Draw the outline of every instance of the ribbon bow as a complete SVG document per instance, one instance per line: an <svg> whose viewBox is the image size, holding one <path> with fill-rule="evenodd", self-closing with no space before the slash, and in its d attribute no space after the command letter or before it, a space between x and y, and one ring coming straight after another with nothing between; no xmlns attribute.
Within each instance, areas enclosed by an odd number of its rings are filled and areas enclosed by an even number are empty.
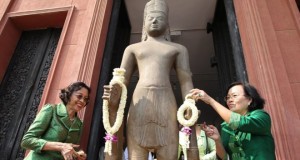
<svg viewBox="0 0 300 160"><path fill-rule="evenodd" d="M107 143L107 141L116 142L118 141L118 138L114 135L107 133L106 132L106 136L104 138L106 141Z"/></svg>
<svg viewBox="0 0 300 160"><path fill-rule="evenodd" d="M190 134L191 136L192 130L190 127L184 127L181 129L181 133L182 132L189 136Z"/></svg>

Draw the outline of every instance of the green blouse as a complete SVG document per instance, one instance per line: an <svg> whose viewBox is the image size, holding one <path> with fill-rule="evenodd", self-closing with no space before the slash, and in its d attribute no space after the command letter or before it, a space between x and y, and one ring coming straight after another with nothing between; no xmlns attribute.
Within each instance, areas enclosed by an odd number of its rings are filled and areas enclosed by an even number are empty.
<svg viewBox="0 0 300 160"><path fill-rule="evenodd" d="M199 156L200 160L216 160L217 158L216 154L216 150L215 141L213 139L206 137L205 133L202 129L199 136L198 134L197 137L197 144L199 152Z"/></svg>
<svg viewBox="0 0 300 160"><path fill-rule="evenodd" d="M82 127L82 122L77 116L72 123L69 118L66 108L64 104L61 103L54 106L47 103L40 111L28 130L25 134L22 140L21 145L23 148L31 150L25 159L26 160L59 160L63 158L60 152L56 151L46 151L42 150L42 149L46 142L51 141L78 144L80 139Z"/></svg>
<svg viewBox="0 0 300 160"><path fill-rule="evenodd" d="M263 110L260 109L252 111L245 116L241 116L241 115L233 112L230 118L230 123L222 123L221 137L222 137L223 144L227 153L228 153L231 160L275 160L275 146L273 137L271 133L271 119L268 113Z"/></svg>
<svg viewBox="0 0 300 160"><path fill-rule="evenodd" d="M216 150L215 141L214 140L207 137L206 136L204 131L202 129L199 136L198 134L197 137L197 143L199 154L199 159L204 160L216 160L217 158L216 154ZM179 143L178 154L178 158L179 160L182 151L182 147ZM208 153L205 152L208 151Z"/></svg>

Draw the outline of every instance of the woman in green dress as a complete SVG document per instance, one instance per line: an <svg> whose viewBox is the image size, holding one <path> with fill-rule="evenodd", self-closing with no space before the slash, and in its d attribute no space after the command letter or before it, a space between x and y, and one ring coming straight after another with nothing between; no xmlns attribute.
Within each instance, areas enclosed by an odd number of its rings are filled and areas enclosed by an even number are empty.
<svg viewBox="0 0 300 160"><path fill-rule="evenodd" d="M215 139L217 155L221 158L225 160L229 159L234 160L275 160L275 146L273 137L271 133L271 119L268 113L263 110L265 100L261 97L256 89L252 85L236 82L230 85L227 90L227 96L224 98L228 107L228 108L225 107L212 98L202 90L194 89L190 91L196 100L201 100L210 105L221 117L225 121L221 125L221 137L216 127L209 125L202 124L202 128L210 138Z"/></svg>
<svg viewBox="0 0 300 160"><path fill-rule="evenodd" d="M76 160L82 160L86 159L86 155L82 150L78 151L74 150L80 146L78 144L80 139L82 128L82 121L78 118L77 113L87 105L89 100L90 88L85 83L81 82L75 82L70 85L64 89L62 89L59 96L63 103L55 104L46 104L40 111L28 130L25 134L22 140L21 145L23 148L31 150L25 159L26 160Z"/></svg>

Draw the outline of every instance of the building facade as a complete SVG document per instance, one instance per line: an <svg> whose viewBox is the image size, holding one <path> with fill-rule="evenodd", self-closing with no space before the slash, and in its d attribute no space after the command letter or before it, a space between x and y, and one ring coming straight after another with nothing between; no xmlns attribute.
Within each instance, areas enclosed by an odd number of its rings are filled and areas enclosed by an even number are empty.
<svg viewBox="0 0 300 160"><path fill-rule="evenodd" d="M101 104L102 86L110 81L112 69L119 65L124 48L129 44L130 26L124 1L120 0L54 0L50 1L34 0L1 0L0 5L0 105L1 112L0 116L2 120L0 127L0 154L7 159L21 159L25 153L20 147L20 139L29 126L39 109L46 103L55 103L59 102L58 94L60 89L74 81L83 81L90 85L92 89L90 104L79 115L84 122L84 131L80 146L88 152L88 159L97 159L101 143L97 143L102 139L105 131L101 125ZM300 16L296 0L230 0L224 2L227 13L231 11L235 16L234 22L238 27L233 30L228 17L229 29L232 44L233 52L244 53L241 57L234 58L238 80L248 81L259 89L268 102L266 109L272 117L273 133L276 144L276 155L278 160L289 160L300 159L297 150L300 145L300 91L300 62ZM243 59L240 65L238 59Z"/></svg>

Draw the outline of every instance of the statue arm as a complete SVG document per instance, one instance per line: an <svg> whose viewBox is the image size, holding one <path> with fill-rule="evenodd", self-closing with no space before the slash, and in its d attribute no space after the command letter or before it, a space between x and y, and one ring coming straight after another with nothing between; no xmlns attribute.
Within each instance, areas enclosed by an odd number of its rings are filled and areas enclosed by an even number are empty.
<svg viewBox="0 0 300 160"><path fill-rule="evenodd" d="M127 47L124 52L120 68L124 68L126 71L125 75L125 79L124 83L127 87L130 80L130 79L136 68L136 60L133 50L134 49L131 45Z"/></svg>
<svg viewBox="0 0 300 160"><path fill-rule="evenodd" d="M180 51L176 59L175 69L177 74L180 85L183 98L184 99L185 97L193 87L192 78L192 74L190 70L189 61L189 57L187 49L183 46L180 46Z"/></svg>
<svg viewBox="0 0 300 160"><path fill-rule="evenodd" d="M103 97L109 100L110 105L109 120L111 124L114 124L116 117L117 111L119 107L119 105L122 89L120 85L119 84L115 84L112 86L105 86L105 93ZM136 65L135 58L130 46L128 46L125 50L123 56L120 68L126 69L124 83L127 87L134 70ZM119 130L116 134L117 138L118 138L118 142L112 144L112 155L110 155L106 154L105 159L108 160L115 160L122 159L123 148L124 138L123 131L125 126L123 121L122 124Z"/></svg>
<svg viewBox="0 0 300 160"><path fill-rule="evenodd" d="M183 100L192 88L193 90L192 74L190 70L189 62L189 58L187 49L183 46L180 46L180 51L176 59L176 61L175 70L176 70L180 85L183 98ZM199 159L199 154L197 144L196 136L195 125L194 125L190 128L192 128L192 131L190 143L190 148L189 148L187 153L188 159L192 159L197 160Z"/></svg>
<svg viewBox="0 0 300 160"><path fill-rule="evenodd" d="M122 89L120 85L119 84L115 84L113 85L105 85L104 88L104 93L102 97L103 99L108 100L111 112L110 114L116 114L118 107L121 95ZM135 66L136 63L135 60L133 53L130 51L132 50L130 46L128 46L125 50L123 56L120 68L126 69L125 70L125 78L123 83L127 86L133 73Z"/></svg>

